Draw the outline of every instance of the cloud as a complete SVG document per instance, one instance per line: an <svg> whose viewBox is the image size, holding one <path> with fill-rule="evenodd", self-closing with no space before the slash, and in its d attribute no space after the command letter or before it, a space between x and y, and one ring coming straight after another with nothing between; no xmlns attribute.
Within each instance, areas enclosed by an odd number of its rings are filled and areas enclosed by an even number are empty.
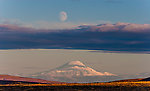
<svg viewBox="0 0 150 91"><path fill-rule="evenodd" d="M135 32L133 31L138 32L149 31L150 29L150 24L139 24L127 23L123 23L119 22L115 24L108 24L110 23L105 24L101 24L96 26L81 26L79 27L86 29L84 28L88 28L85 30L89 31L87 30L92 31L107 32L108 31L124 31Z"/></svg>
<svg viewBox="0 0 150 91"><path fill-rule="evenodd" d="M63 11L61 11L60 14L60 20L62 21L66 21L67 19L67 13Z"/></svg>
<svg viewBox="0 0 150 91"><path fill-rule="evenodd" d="M26 27L30 28L33 27L33 24L25 22L20 21L22 20L16 19L12 19L4 18L0 18L0 24L5 25L12 25L15 26L13 25L19 26Z"/></svg>
<svg viewBox="0 0 150 91"><path fill-rule="evenodd" d="M11 25L9 26L13 25L13 26L15 25L21 27L27 28L42 29L51 30L49 31L55 30L70 29L76 28L77 27L81 25L93 25L107 23L112 23L109 21L101 20L94 22L80 22L82 21L78 22L68 22L70 21L62 22L47 21L42 20L41 22L41 20L37 21L29 22L24 22L20 20L16 19L1 18L0 19L0 24L3 25Z"/></svg>
<svg viewBox="0 0 150 91"><path fill-rule="evenodd" d="M149 52L150 50L150 24L142 24L122 23L118 23L114 24L109 24L89 25L82 25L78 27L74 28L57 30L57 29L51 30L53 29L38 29L22 27L10 25L0 25L0 49L45 49L66 48L79 49L100 50L112 51L117 52L115 51L124 52Z"/></svg>
<svg viewBox="0 0 150 91"><path fill-rule="evenodd" d="M59 29L71 29L76 27L80 24L76 23L68 22L53 22L43 21L39 21L33 24L35 28L40 29L50 29L48 30L56 29L54 30Z"/></svg>
<svg viewBox="0 0 150 91"><path fill-rule="evenodd" d="M38 21L31 26L35 26L33 27L37 29L41 29L56 30L61 30L68 29L72 29L76 28L81 25L94 25L98 23L101 23L99 24L104 23L111 23L108 21L98 21L97 23L91 22L54 22L42 21Z"/></svg>

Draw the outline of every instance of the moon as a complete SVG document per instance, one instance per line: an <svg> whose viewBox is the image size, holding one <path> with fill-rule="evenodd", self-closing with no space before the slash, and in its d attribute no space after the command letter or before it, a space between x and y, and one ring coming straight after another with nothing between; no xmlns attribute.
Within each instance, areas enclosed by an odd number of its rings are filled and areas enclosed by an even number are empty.
<svg viewBox="0 0 150 91"><path fill-rule="evenodd" d="M67 13L65 11L61 11L60 14L60 20L64 22L65 21L67 20Z"/></svg>

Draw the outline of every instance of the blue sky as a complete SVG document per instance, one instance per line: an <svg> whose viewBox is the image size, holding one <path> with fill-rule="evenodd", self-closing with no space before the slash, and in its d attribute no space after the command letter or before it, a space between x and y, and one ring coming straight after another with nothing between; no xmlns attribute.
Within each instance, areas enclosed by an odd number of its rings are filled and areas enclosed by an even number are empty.
<svg viewBox="0 0 150 91"><path fill-rule="evenodd" d="M137 52L141 52L150 51L150 36L149 38L150 30L150 0L0 0L0 40L1 46L0 44L0 49L15 49L20 48L18 49L43 48L72 48L101 50L116 51ZM53 33L50 31L59 31L60 29L64 31L57 33ZM90 26L81 26L87 23ZM101 23L114 23L112 24L103 24ZM29 28L23 28L27 26ZM7 32L11 30L13 32ZM95 25L100 24L102 25ZM45 31L46 28L46 33Z"/></svg>
<svg viewBox="0 0 150 91"><path fill-rule="evenodd" d="M14 20L18 20L22 22L31 23L39 22L40 21L44 21L52 23L53 22L60 22L59 15L59 14L61 11L65 11L67 13L68 17L68 19L64 22L79 23L98 23L109 22L113 23L120 22L137 23L139 24L150 23L150 4L149 6L150 0L0 0L0 17L1 19Z"/></svg>

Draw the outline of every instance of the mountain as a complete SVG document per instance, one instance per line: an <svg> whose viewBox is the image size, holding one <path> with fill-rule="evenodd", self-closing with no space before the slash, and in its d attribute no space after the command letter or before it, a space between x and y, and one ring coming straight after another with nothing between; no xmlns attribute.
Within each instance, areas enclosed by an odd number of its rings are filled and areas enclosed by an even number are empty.
<svg viewBox="0 0 150 91"><path fill-rule="evenodd" d="M138 78L134 79L126 79L113 81L111 82L134 82L143 81L145 79L143 78Z"/></svg>
<svg viewBox="0 0 150 91"><path fill-rule="evenodd" d="M21 84L40 84L38 82L27 82L27 81L9 81L9 80L0 80L0 85L2 85L2 84L20 84L21 83ZM41 83L40 83L41 84Z"/></svg>
<svg viewBox="0 0 150 91"><path fill-rule="evenodd" d="M118 76L122 77L122 79L128 79L141 78L146 78L150 76L150 72L141 72L143 73L130 74L123 74Z"/></svg>
<svg viewBox="0 0 150 91"><path fill-rule="evenodd" d="M142 81L150 81L150 77L146 78L141 80Z"/></svg>
<svg viewBox="0 0 150 91"><path fill-rule="evenodd" d="M99 72L87 66L81 62L79 61L73 61L69 62L59 67L58 68L43 72L38 73L31 75L31 77L36 78L38 78L48 80L52 80L64 82L98 82L107 81L114 80L118 79L118 76L114 74L107 72L101 73L103 72Z"/></svg>
<svg viewBox="0 0 150 91"><path fill-rule="evenodd" d="M141 77L145 78L150 76L150 72L144 72L136 74L136 77Z"/></svg>
<svg viewBox="0 0 150 91"><path fill-rule="evenodd" d="M145 81L150 81L150 77L146 77L148 78L142 78L130 79L118 80L112 82L132 82Z"/></svg>
<svg viewBox="0 0 150 91"><path fill-rule="evenodd" d="M33 83L31 84L36 83L51 83L49 84L54 83L62 83L60 82L54 81L50 81L39 79L32 78L22 77L16 76L4 75L0 75L0 84L6 84L19 83L17 82L24 83Z"/></svg>

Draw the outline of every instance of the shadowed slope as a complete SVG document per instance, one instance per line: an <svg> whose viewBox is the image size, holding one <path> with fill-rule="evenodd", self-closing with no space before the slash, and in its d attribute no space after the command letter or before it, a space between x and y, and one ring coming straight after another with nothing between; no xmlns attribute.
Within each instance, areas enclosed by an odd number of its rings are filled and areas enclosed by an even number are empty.
<svg viewBox="0 0 150 91"><path fill-rule="evenodd" d="M2 82L6 82L6 84L8 80L8 82L12 82L13 84L13 81L16 82L14 81L18 82L16 81L21 82L36 83L60 83L62 82L52 81L43 80L41 79L29 78L16 76L4 75L0 75L0 81L1 79L0 84Z"/></svg>
<svg viewBox="0 0 150 91"><path fill-rule="evenodd" d="M141 80L143 81L150 81L150 77L147 78L143 79Z"/></svg>

